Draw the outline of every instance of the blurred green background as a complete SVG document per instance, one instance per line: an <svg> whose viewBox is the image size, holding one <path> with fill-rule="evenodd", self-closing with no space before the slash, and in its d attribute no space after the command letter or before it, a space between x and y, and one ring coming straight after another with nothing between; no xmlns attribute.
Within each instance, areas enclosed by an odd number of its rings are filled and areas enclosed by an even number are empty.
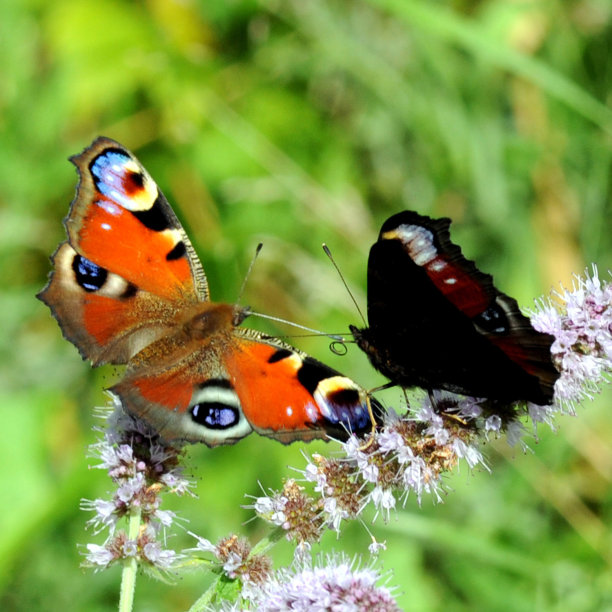
<svg viewBox="0 0 612 612"><path fill-rule="evenodd" d="M525 307L593 260L604 271L611 267L612 4L607 0L514 1L308 0L210 1L4 0L0 6L0 277L2 318L0 410L3 433L0 446L0 609L5 610L115 610L119 569L96 574L80 569L80 544L103 541L83 528L89 516L78 509L80 499L104 496L110 485L102 472L88 469L87 446L94 440L92 407L106 403L102 389L116 378L113 369L91 370L62 335L47 309L34 298L49 272L48 258L64 235L61 221L73 196L77 175L66 159L101 134L116 138L136 153L174 205L205 265L214 300L234 301L257 242L265 245L247 286L244 301L260 311L331 332L343 332L360 318L319 245L326 241L364 310L367 253L384 218L405 208L454 219L453 235L464 251ZM609 389L573 419L562 417L556 435L542 428L533 454L509 450L504 441L485 446L493 474L463 470L447 479L451 493L441 505L409 499L404 513L372 531L389 545L381 560L405 610L612 610L612 421ZM301 451L332 451L325 444L287 447L254 435L231 448L191 447L188 465L197 482L198 499L167 500L197 534L213 539L236 531L258 540L267 528L240 506L263 487L279 487L290 466L302 467ZM141 576L136 589L136 610L186 610L205 587L206 579L194 571L169 586ZM293 339L294 343L370 388L382 381L355 348L345 358L332 355L325 339ZM338 539L330 533L319 550L367 551L369 536L357 525ZM178 549L193 544L180 529L168 544ZM290 559L290 546L274 551L277 567ZM292 333L258 321L248 323L276 333Z"/></svg>

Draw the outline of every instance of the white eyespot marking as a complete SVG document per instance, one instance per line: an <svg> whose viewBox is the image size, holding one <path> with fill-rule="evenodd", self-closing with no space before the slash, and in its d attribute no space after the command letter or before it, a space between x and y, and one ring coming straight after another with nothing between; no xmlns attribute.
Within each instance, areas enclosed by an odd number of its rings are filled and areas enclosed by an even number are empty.
<svg viewBox="0 0 612 612"><path fill-rule="evenodd" d="M106 200L97 200L96 203L99 206L109 214L113 216L119 216L121 213L121 208L114 203Z"/></svg>
<svg viewBox="0 0 612 612"><path fill-rule="evenodd" d="M350 379L344 376L339 375L322 379L318 384L316 391L317 392L328 394L339 391L346 390L352 390L361 391L360 387Z"/></svg>
<svg viewBox="0 0 612 612"><path fill-rule="evenodd" d="M443 270L446 266L447 265L443 260L439 259L439 260L433 262L430 267L432 271L437 272L439 272Z"/></svg>
<svg viewBox="0 0 612 612"><path fill-rule="evenodd" d="M456 284L458 279L451 277L449 278L444 279L444 283L450 285Z"/></svg>
<svg viewBox="0 0 612 612"><path fill-rule="evenodd" d="M116 297L120 296L128 289L129 283L120 276L113 273L108 273L106 281L103 287L98 292L99 295L103 295L109 297Z"/></svg>
<svg viewBox="0 0 612 612"><path fill-rule="evenodd" d="M331 407L327 399L324 395L319 393L318 388L314 395L316 401L319 408L320 413L325 419L331 420L332 414Z"/></svg>
<svg viewBox="0 0 612 612"><path fill-rule="evenodd" d="M139 173L143 172L141 167L132 159L128 159L123 165L118 167L118 171L124 169L124 170L132 173ZM145 178L147 178L146 176L145 174Z"/></svg>
<svg viewBox="0 0 612 612"><path fill-rule="evenodd" d="M287 415L287 416L291 417L293 414L293 409L289 406L287 406L285 410Z"/></svg>
<svg viewBox="0 0 612 612"><path fill-rule="evenodd" d="M110 198L116 202L120 203L123 208L128 208L122 202L123 195L117 190L115 189L110 189L107 194Z"/></svg>
<svg viewBox="0 0 612 612"><path fill-rule="evenodd" d="M315 423L317 422L319 414L319 410L314 404L310 403L308 403L305 408L306 414L310 422Z"/></svg>
<svg viewBox="0 0 612 612"><path fill-rule="evenodd" d="M107 223L101 223L101 228L106 231L112 230L111 229L111 225Z"/></svg>
<svg viewBox="0 0 612 612"><path fill-rule="evenodd" d="M226 387L214 385L210 385L203 388L197 389L194 392L191 399L190 405L206 403L215 404L221 404L234 407L240 409L241 405L238 397L234 390Z"/></svg>
<svg viewBox="0 0 612 612"><path fill-rule="evenodd" d="M428 264L437 258L438 254L433 242L434 238L432 232L420 226L401 224L396 230L395 235L400 239L407 249L410 256L417 265L424 266Z"/></svg>

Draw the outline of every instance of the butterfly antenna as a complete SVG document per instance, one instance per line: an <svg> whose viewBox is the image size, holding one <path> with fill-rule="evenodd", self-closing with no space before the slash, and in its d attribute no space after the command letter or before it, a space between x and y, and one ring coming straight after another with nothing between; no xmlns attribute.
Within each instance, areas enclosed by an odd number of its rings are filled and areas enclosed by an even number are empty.
<svg viewBox="0 0 612 612"><path fill-rule="evenodd" d="M367 323L363 314L356 300L347 283L328 246L323 242L322 247L325 253L335 268L342 282L363 322L364 326L367 326Z"/></svg>
<svg viewBox="0 0 612 612"><path fill-rule="evenodd" d="M259 254L263 247L263 243L260 242L257 246L254 254L252 258L240 289L236 303L238 304L241 302L243 294L245 290L246 284L249 278L253 268L256 260Z"/></svg>
<svg viewBox="0 0 612 612"><path fill-rule="evenodd" d="M256 312L250 312L248 316L256 316L294 327L311 333L317 336L324 336L329 338L336 342L343 344L346 342L345 338L339 334L329 334L285 319Z"/></svg>

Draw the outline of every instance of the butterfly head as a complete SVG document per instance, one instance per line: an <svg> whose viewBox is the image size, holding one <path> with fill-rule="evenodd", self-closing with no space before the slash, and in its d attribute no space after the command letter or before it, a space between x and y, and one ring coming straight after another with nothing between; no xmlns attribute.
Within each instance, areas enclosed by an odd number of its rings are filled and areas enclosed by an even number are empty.
<svg viewBox="0 0 612 612"><path fill-rule="evenodd" d="M203 339L224 330L229 330L240 325L250 314L250 308L232 304L208 302L202 302L194 306L194 312L187 316L183 327L184 331L189 338L196 339Z"/></svg>

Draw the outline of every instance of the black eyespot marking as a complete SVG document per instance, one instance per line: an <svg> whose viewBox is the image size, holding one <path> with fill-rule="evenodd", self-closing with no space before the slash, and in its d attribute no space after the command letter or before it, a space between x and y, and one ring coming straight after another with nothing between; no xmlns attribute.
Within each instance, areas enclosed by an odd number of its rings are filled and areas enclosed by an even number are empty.
<svg viewBox="0 0 612 612"><path fill-rule="evenodd" d="M359 390L354 388L341 388L329 392L325 395L324 402L327 409L324 413L323 420L329 425L354 433L361 433L372 429L371 418L366 403L361 396ZM380 420L377 412L381 407L371 400L374 417L377 422Z"/></svg>
<svg viewBox="0 0 612 612"><path fill-rule="evenodd" d="M191 414L194 422L214 430L221 430L230 428L236 425L239 421L239 413L237 409L219 402L204 402L193 405L191 409Z"/></svg>
<svg viewBox="0 0 612 612"><path fill-rule="evenodd" d="M144 210L136 211L132 211L135 217L149 229L156 231L162 231L170 228L174 225L173 221L166 213L162 204L161 196L159 193L151 208Z"/></svg>
<svg viewBox="0 0 612 612"><path fill-rule="evenodd" d="M297 375L299 381L306 390L312 395L314 394L320 381L331 376L337 375L336 373L314 360L306 357L303 362L302 367L298 370Z"/></svg>
<svg viewBox="0 0 612 612"><path fill-rule="evenodd" d="M510 328L509 322L505 313L498 305L493 305L477 316L473 317L472 321L486 332L499 334L508 333Z"/></svg>
<svg viewBox="0 0 612 612"><path fill-rule="evenodd" d="M361 398L358 390L353 388L348 389L339 389L328 394L328 400L336 405L353 407L361 404Z"/></svg>
<svg viewBox="0 0 612 612"><path fill-rule="evenodd" d="M230 381L226 379L217 378L213 378L202 382L198 384L198 388L203 389L209 387L215 387L227 389L234 389Z"/></svg>
<svg viewBox="0 0 612 612"><path fill-rule="evenodd" d="M178 241L174 248L166 254L166 261L172 261L177 260L183 257L186 253L186 249L185 245L182 241Z"/></svg>
<svg viewBox="0 0 612 612"><path fill-rule="evenodd" d="M282 360L286 358L292 356L293 352L287 349L281 348L283 349L279 349L268 358L268 363L274 363Z"/></svg>
<svg viewBox="0 0 612 612"><path fill-rule="evenodd" d="M134 297L138 291L138 289L135 284L129 283L128 283L125 289L120 296L120 299L129 299Z"/></svg>
<svg viewBox="0 0 612 612"><path fill-rule="evenodd" d="M108 275L107 270L95 264L89 260L77 254L73 257L72 267L77 282L86 292L93 292L99 290L105 283Z"/></svg>
<svg viewBox="0 0 612 612"><path fill-rule="evenodd" d="M143 173L139 172L128 172L125 176L123 183L124 188L127 194L130 195L137 193L143 190L144 184L144 177Z"/></svg>

